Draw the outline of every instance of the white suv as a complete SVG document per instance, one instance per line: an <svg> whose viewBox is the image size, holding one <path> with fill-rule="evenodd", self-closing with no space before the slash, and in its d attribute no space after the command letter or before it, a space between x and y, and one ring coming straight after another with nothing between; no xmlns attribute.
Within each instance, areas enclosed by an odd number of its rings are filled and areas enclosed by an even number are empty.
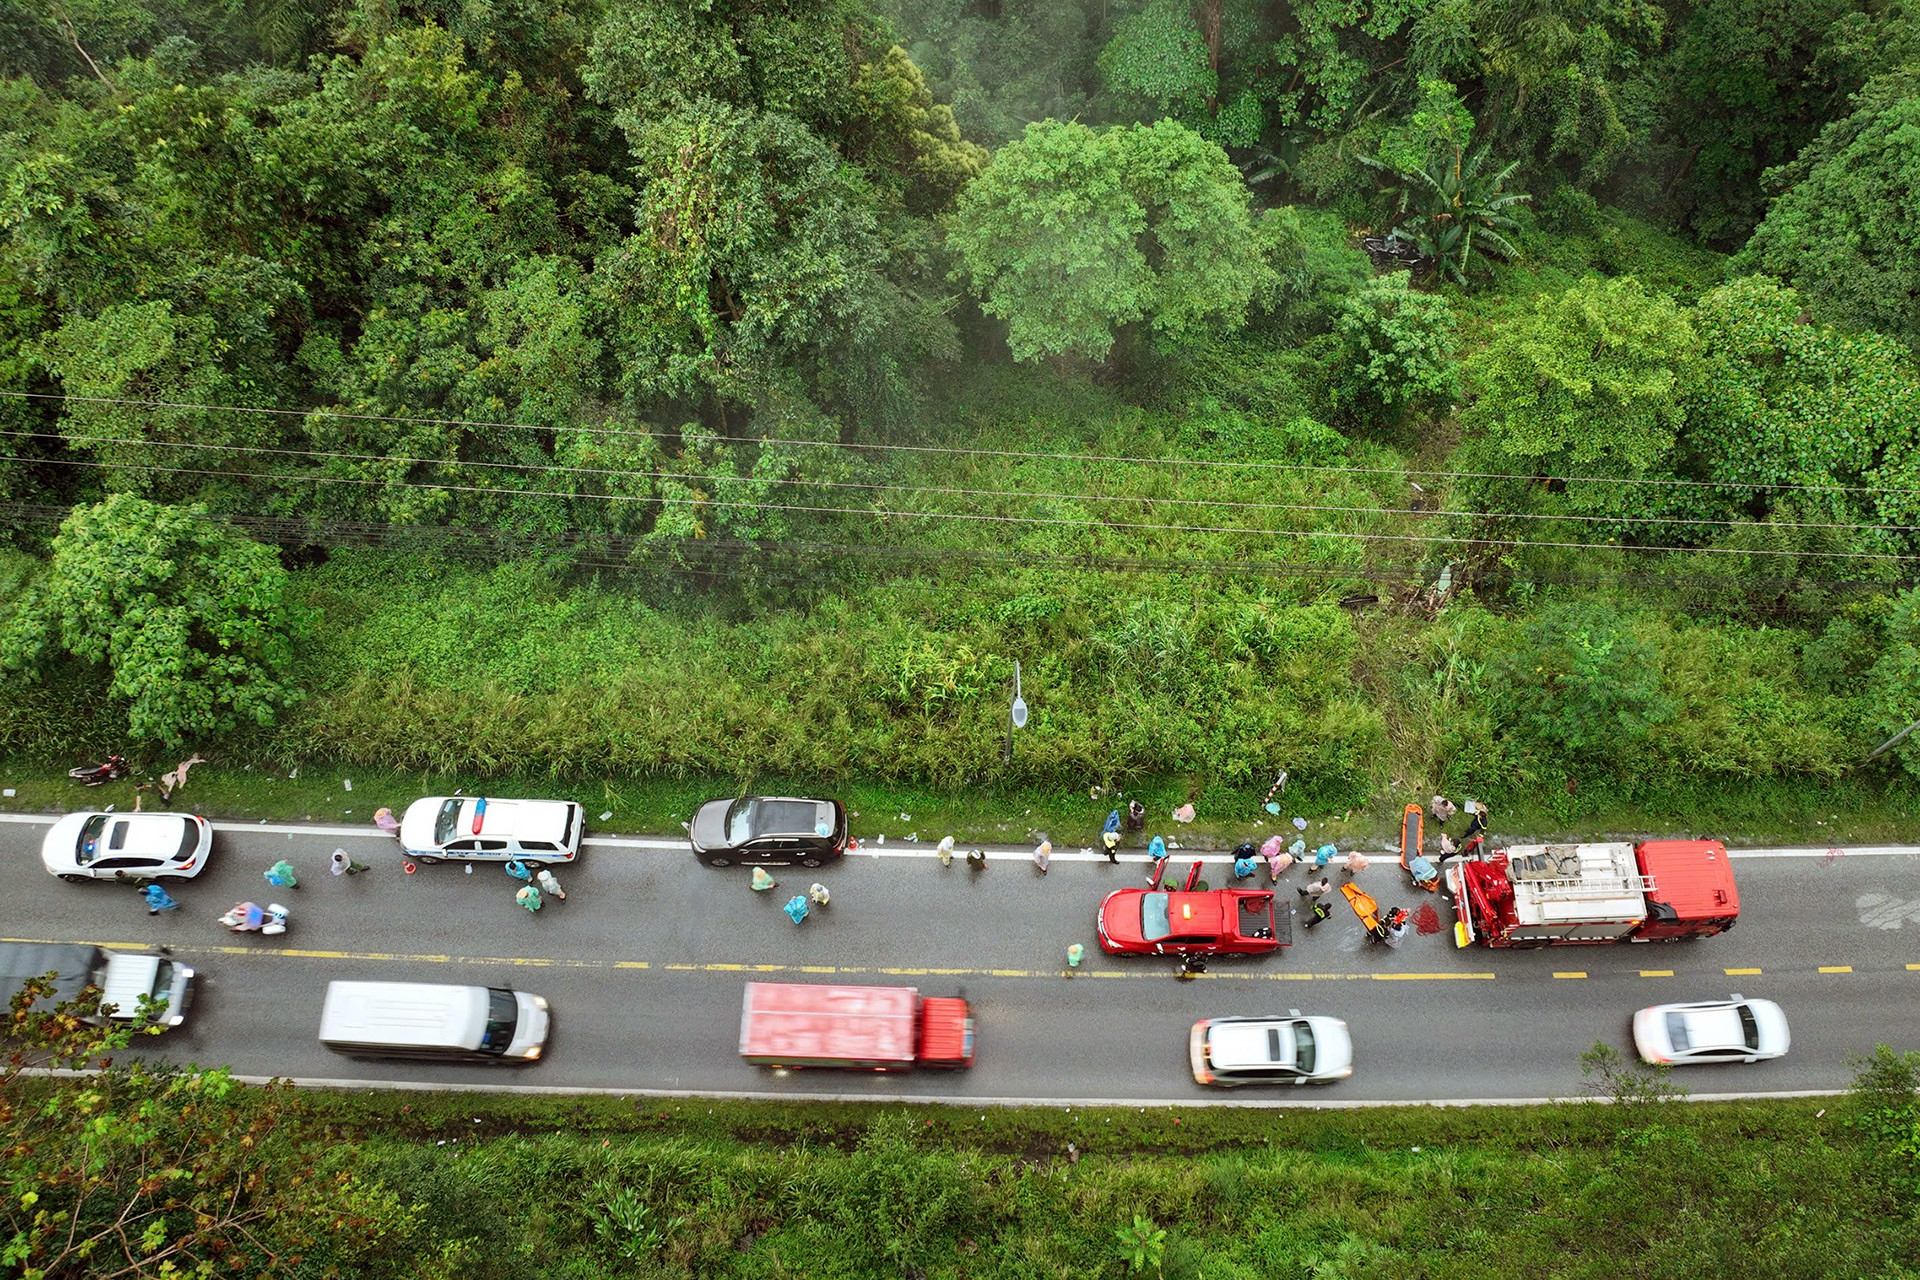
<svg viewBox="0 0 1920 1280"><path fill-rule="evenodd" d="M1190 1032L1190 1064L1196 1083L1229 1087L1252 1084L1289 1084L1326 1083L1352 1075L1352 1044L1346 1022L1323 1016L1302 1017L1296 1009L1286 1017L1225 1017L1198 1021Z"/></svg>
<svg viewBox="0 0 1920 1280"><path fill-rule="evenodd" d="M550 863L570 863L577 857L583 833L583 809L573 801L492 799L483 797L431 797L414 801L403 816L399 836L406 854L428 864L449 860L519 861L534 867Z"/></svg>

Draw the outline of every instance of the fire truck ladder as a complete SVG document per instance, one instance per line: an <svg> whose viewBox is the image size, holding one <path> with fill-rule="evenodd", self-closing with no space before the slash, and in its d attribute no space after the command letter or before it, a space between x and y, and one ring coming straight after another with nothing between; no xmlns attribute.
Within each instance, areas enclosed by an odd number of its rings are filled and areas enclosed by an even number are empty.
<svg viewBox="0 0 1920 1280"><path fill-rule="evenodd" d="M1567 901L1589 899L1605 899L1652 893L1656 887L1652 876L1613 876L1611 877L1516 881L1516 890L1523 886L1529 895L1539 900Z"/></svg>

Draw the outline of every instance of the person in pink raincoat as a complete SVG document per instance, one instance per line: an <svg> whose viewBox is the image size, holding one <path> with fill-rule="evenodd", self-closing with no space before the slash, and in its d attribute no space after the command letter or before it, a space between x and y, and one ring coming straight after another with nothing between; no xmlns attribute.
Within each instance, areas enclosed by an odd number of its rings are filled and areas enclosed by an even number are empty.
<svg viewBox="0 0 1920 1280"><path fill-rule="evenodd" d="M1276 835L1268 838L1261 847L1261 854L1267 863L1271 883L1277 882L1281 875L1292 866L1294 860L1291 854L1285 851L1280 837Z"/></svg>

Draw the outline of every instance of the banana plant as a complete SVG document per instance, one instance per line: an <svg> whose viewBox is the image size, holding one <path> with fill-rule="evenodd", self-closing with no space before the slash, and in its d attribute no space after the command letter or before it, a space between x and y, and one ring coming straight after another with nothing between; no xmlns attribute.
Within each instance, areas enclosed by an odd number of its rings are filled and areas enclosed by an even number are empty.
<svg viewBox="0 0 1920 1280"><path fill-rule="evenodd" d="M1518 258L1519 250L1501 233L1517 231L1517 223L1503 211L1532 199L1529 194L1505 192L1505 182L1519 166L1519 160L1493 173L1486 172L1490 149L1484 146L1469 152L1457 144L1437 150L1424 168L1402 172L1376 157L1357 157L1364 163L1390 176L1399 186L1397 231L1415 241L1430 270L1465 287L1474 251L1504 260Z"/></svg>

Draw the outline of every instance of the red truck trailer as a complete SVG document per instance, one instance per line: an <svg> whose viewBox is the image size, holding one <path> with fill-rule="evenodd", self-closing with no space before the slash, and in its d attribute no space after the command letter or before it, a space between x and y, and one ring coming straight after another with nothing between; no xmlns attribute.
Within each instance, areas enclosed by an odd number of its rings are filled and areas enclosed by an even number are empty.
<svg viewBox="0 0 1920 1280"><path fill-rule="evenodd" d="M1659 840L1635 845L1628 843L1522 846L1448 860L1444 873L1458 916L1455 932L1457 946L1529 947L1706 937L1727 931L1738 919L1738 896L1725 846L1713 840Z"/></svg>
<svg viewBox="0 0 1920 1280"><path fill-rule="evenodd" d="M740 1055L755 1065L783 1067L811 1066L883 1071L911 1069L916 1066L951 1068L971 1067L975 1056L975 1019L965 998L922 996L915 988L750 982L745 985L740 1040Z"/></svg>

